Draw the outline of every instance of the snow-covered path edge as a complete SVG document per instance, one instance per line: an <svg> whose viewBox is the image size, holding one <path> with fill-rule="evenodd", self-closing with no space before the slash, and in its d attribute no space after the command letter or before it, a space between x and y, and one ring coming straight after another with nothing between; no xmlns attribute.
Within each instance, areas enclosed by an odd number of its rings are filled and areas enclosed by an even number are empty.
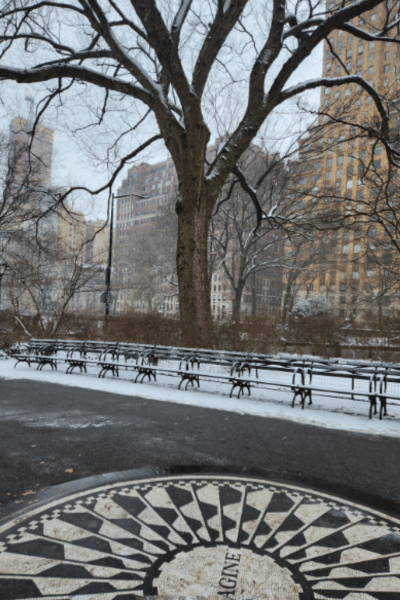
<svg viewBox="0 0 400 600"><path fill-rule="evenodd" d="M177 378L159 377L156 383L147 384L133 383L128 374L119 378L97 379L95 370L92 374L67 374L61 371L38 371L25 364L21 364L14 368L15 360L0 360L0 399L1 397L1 379L26 380L39 381L63 385L72 388L76 387L129 396L134 401L135 397L151 400L175 403L215 410L220 410L264 418L277 418L304 424L371 435L380 435L400 438L400 408L388 406L389 417L379 421L377 415L371 420L368 419L368 404L341 399L313 398L313 406L303 410L299 407L291 407L291 395L288 391L268 390L253 387L251 397L229 398L229 387L210 382L201 382L201 388L185 391L176 389L179 382Z"/></svg>

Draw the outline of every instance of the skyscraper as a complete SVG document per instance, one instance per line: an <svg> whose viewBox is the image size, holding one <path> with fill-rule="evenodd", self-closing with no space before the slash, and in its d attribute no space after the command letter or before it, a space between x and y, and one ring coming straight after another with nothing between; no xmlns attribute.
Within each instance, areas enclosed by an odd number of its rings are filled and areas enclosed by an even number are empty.
<svg viewBox="0 0 400 600"><path fill-rule="evenodd" d="M378 112L372 97L357 82L348 85L328 86L321 88L320 111L317 122L300 143L297 188L304 191L310 211L315 220L314 249L304 248L304 254L318 249L318 260L308 267L301 294L316 292L329 294L341 316L353 316L382 302L387 309L391 301L388 294L384 294L383 281L389 272L383 266L395 258L386 252L391 228L382 226L377 215L382 208L383 184L388 182L387 168L388 164L384 146L373 133L379 128ZM389 109L391 131L398 124L397 98L399 86L398 46L388 41L368 41L338 29L324 42L323 65L323 76L331 78L342 77L348 74L362 76L384 99L384 106ZM382 30L390 3L383 3L353 22L358 28L371 33ZM334 3L327 3L327 9L333 8ZM384 218L391 218L387 211ZM394 30L387 35L395 35Z"/></svg>
<svg viewBox="0 0 400 600"><path fill-rule="evenodd" d="M51 183L51 175L54 133L53 130L42 125L37 125L33 137L30 134L32 126L31 120L18 116L11 121L10 128L10 148L12 155L10 158L16 162L14 166L17 181L29 179L30 185L33 189L42 190L50 187Z"/></svg>

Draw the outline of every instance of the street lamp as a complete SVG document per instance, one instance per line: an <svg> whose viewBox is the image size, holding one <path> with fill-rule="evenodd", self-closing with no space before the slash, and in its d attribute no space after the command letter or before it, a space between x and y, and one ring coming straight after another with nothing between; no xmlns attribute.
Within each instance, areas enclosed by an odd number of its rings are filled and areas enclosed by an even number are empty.
<svg viewBox="0 0 400 600"><path fill-rule="evenodd" d="M1 309L1 284L3 276L7 268L7 267L4 263L0 261L0 311Z"/></svg>
<svg viewBox="0 0 400 600"><path fill-rule="evenodd" d="M144 196L132 193L128 194L119 195L115 195L112 192L111 205L110 232L109 235L109 243L108 262L106 272L106 281L105 304L105 313L106 319L109 315L110 310L111 294L111 275L112 261L113 239L114 206L114 199L118 199L126 197L134 196L143 199L149 198L149 196Z"/></svg>

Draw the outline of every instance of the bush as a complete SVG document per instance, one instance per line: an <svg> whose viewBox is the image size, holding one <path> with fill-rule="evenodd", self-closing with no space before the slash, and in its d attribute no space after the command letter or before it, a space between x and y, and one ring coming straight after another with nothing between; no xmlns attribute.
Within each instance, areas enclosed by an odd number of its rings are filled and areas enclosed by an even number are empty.
<svg viewBox="0 0 400 600"><path fill-rule="evenodd" d="M278 314L270 313L264 313L253 316L245 316L238 322L230 321L216 324L216 349L232 351L267 354L275 353L283 349L280 332L280 319Z"/></svg>
<svg viewBox="0 0 400 600"><path fill-rule="evenodd" d="M320 317L330 315L332 316L334 311L334 307L329 299L325 295L317 294L311 294L305 298L297 300L290 316L295 319Z"/></svg>

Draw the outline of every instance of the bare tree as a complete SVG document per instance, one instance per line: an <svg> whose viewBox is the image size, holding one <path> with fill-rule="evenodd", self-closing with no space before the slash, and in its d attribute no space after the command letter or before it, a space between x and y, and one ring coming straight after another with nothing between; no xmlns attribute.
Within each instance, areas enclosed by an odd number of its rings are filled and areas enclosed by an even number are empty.
<svg viewBox="0 0 400 600"><path fill-rule="evenodd" d="M9 235L16 229L26 226L40 216L43 205L42 198L51 195L51 191L43 189L39 182L39 174L40 166L37 161L28 162L29 150L29 144L15 143L6 133L0 133L0 231Z"/></svg>
<svg viewBox="0 0 400 600"><path fill-rule="evenodd" d="M259 189L258 194L261 208L265 214L274 215L274 222L266 218L257 228L257 216L255 207L249 196L240 185L239 179L233 176L229 178L218 201L210 226L210 254L209 265L224 272L230 284L233 297L232 311L234 319L238 318L244 289L250 281L252 289L252 313L256 311L255 293L258 277L269 270L273 280L277 275L276 271L282 269L283 243L286 238L285 228L276 226L278 221L282 226L289 214L287 198L287 176L285 158L277 154L270 155L262 151L258 146L252 145L239 161L240 176L246 177L247 185Z"/></svg>
<svg viewBox="0 0 400 600"><path fill-rule="evenodd" d="M357 83L370 94L376 106L379 122L375 133L384 138L389 134L387 113L378 93L362 76L348 74L341 77L317 77L296 85L288 85L289 80L315 48L337 28L363 39L392 42L397 26L397 2L387 8L387 17L380 31L367 32L354 25L354 19L381 3L381 0L360 0L354 3L338 3L326 10L320 1L295 3L273 0L269 7L247 0L213 0L207 3L197 0L115 2L111 0L71 0L67 2L52 0L7 0L0 12L0 41L2 45L0 79L22 83L55 82L41 102L39 116L57 98L60 108L74 95L70 92L83 85L97 88L98 94L91 95L91 114L102 123L112 102L125 99L138 102L154 115L159 132L128 152L120 164L120 168L155 140L162 138L174 162L178 174L180 198L176 205L178 220L177 264L181 318L187 344L208 345L212 337L212 327L207 259L207 244L210 221L219 195L227 179L237 168L238 160L252 142L271 113L286 101L311 89ZM232 124L231 133L210 166L205 163L211 124L207 122L207 93L219 76L229 96L239 91L243 99L241 116ZM268 218L260 204L256 189L249 194L256 207L258 223ZM140 118L115 136L116 140L136 128L146 114L140 111ZM112 186L116 173L106 185Z"/></svg>
<svg viewBox="0 0 400 600"><path fill-rule="evenodd" d="M56 336L72 300L76 294L87 291L100 268L97 264L87 265L84 261L83 244L69 245L51 228L42 230L38 238L36 227L33 223L30 228L19 229L7 240L7 244L3 247L2 260L7 269L2 288L4 301L11 307L15 316L19 319L25 314L34 315L41 330L52 337Z"/></svg>

